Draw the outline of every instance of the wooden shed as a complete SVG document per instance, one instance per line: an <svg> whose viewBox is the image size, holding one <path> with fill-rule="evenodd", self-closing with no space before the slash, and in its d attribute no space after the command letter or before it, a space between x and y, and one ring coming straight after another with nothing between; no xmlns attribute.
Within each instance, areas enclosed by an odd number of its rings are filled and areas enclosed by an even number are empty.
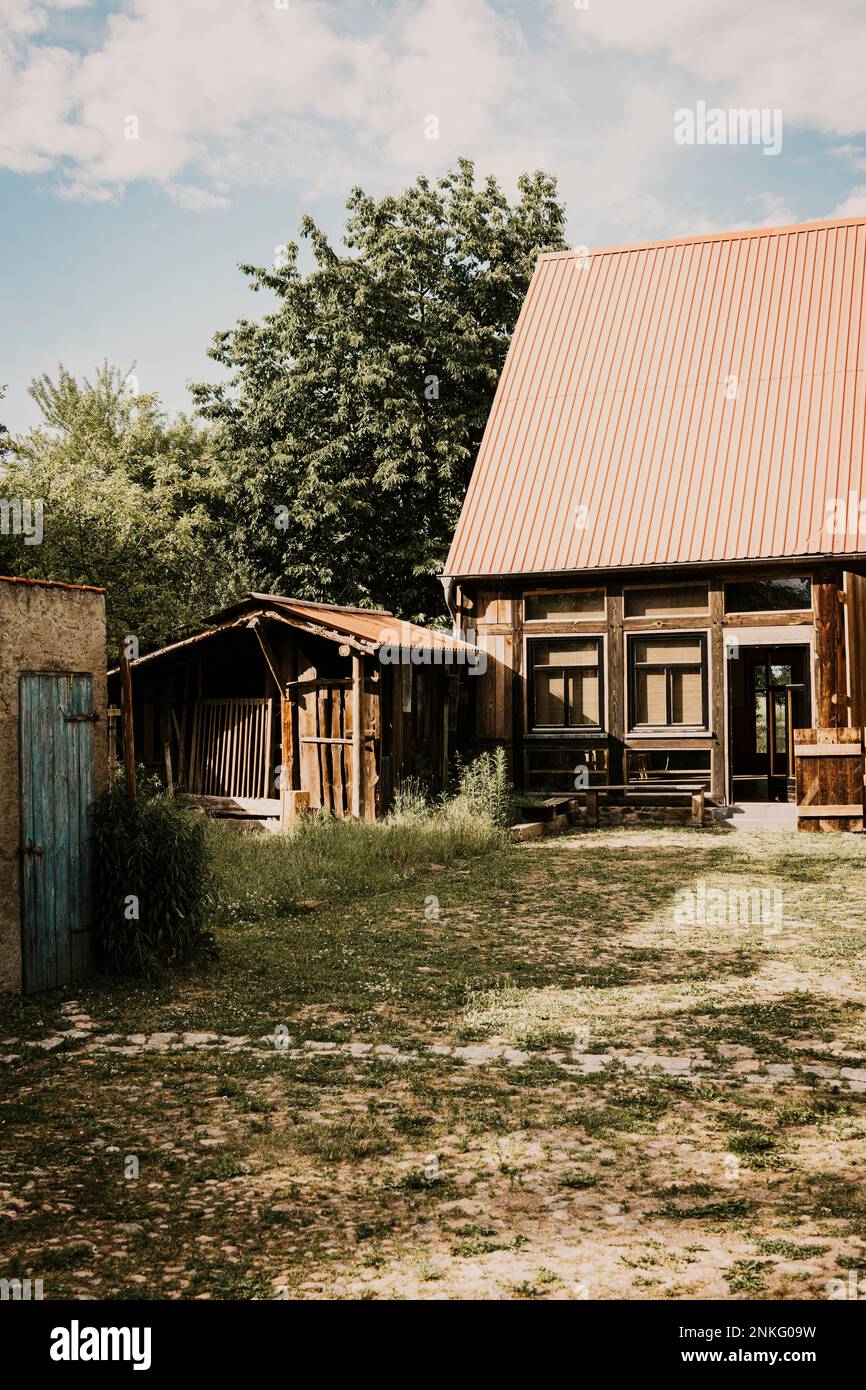
<svg viewBox="0 0 866 1390"><path fill-rule="evenodd" d="M252 592L241 602L215 615L208 629L131 661L136 760L213 813L263 822L273 828L291 819L299 805L343 817L377 818L389 809L396 787L412 776L437 789L446 782L456 751L461 747L469 673L478 661L474 649L446 634L400 620L390 613L307 602ZM119 705L118 674L112 671L112 698Z"/></svg>
<svg viewBox="0 0 866 1390"><path fill-rule="evenodd" d="M91 801L104 787L106 776L106 740L105 603L102 589L6 577L0 579L0 990L33 992L67 983L85 973L90 961L88 910L89 864L88 812Z"/></svg>

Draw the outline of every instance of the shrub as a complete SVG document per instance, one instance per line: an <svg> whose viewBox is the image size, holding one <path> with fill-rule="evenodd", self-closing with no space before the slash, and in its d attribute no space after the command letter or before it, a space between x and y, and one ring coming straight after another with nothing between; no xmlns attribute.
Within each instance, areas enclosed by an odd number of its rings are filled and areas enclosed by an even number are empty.
<svg viewBox="0 0 866 1390"><path fill-rule="evenodd" d="M514 791L509 777L506 752L503 747L499 746L493 752L484 751L468 764L460 768L458 778L458 791L453 803L456 809L464 806L470 814L487 820L501 830L513 823L516 806Z"/></svg>
<svg viewBox="0 0 866 1390"><path fill-rule="evenodd" d="M94 802L92 820L93 876L92 924L98 959L103 969L112 974L151 977L166 967L194 957L207 958L214 956L213 937L205 928L212 901L211 871L203 816L184 809L161 791L140 782L138 799L132 800L123 781L118 779Z"/></svg>

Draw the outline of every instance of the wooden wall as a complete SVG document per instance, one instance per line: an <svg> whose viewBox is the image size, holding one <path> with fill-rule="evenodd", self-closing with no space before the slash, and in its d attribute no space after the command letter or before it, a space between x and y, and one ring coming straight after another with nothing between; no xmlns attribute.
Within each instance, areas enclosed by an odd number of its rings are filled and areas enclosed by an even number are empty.
<svg viewBox="0 0 866 1390"><path fill-rule="evenodd" d="M724 612L724 580L792 573L791 565L722 574L649 574L642 572L597 578L545 576L532 581L522 578L494 587L464 580L455 589L457 619L462 629L476 629L479 643L489 655L487 673L469 681L470 707L469 737L476 746L504 745L512 762L516 783L528 790L540 790L549 772L549 789L567 790L575 754L593 757L594 781L617 783L625 781L628 756L659 749L710 755L711 794L719 803L727 799L725 632L747 627L814 625L816 706L812 721L830 728L852 723L852 700L856 705L856 722L866 723L866 579L849 576L847 603L841 566L830 565L813 573L813 612L775 612L737 615ZM626 640L629 633L668 630L707 632L709 729L706 735L642 736L627 729ZM526 727L527 683L524 661L524 638L583 633L603 636L606 725L604 734L528 734ZM625 618L623 594L626 586L651 586L706 579L709 586L709 607L705 613L660 618ZM605 615L569 620L524 621L524 590L542 587L566 590L593 585L605 586ZM856 655L851 671L851 696L849 700L848 629Z"/></svg>

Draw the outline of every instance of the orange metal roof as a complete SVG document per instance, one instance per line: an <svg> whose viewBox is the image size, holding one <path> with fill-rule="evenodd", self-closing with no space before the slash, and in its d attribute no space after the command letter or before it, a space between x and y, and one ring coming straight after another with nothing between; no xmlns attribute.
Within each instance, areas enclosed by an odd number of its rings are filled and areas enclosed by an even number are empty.
<svg viewBox="0 0 866 1390"><path fill-rule="evenodd" d="M407 622L382 610L368 610L315 603L278 596L251 592L246 598L212 617L213 627L174 642L139 657L130 663L135 667L171 655L233 628L243 628L254 617L275 617L295 627L338 642L345 638L358 649L374 652L384 645L470 651L468 644L448 634ZM118 668L113 667L108 674L114 674Z"/></svg>
<svg viewBox="0 0 866 1390"><path fill-rule="evenodd" d="M295 617L308 624L329 629L336 634L341 634L377 646L398 642L402 645L460 648L465 644L445 633L400 619L382 610L371 610L314 603L279 596L252 593L251 598L261 602L267 602L288 617Z"/></svg>
<svg viewBox="0 0 866 1390"><path fill-rule="evenodd" d="M866 216L790 227L715 234L590 252L551 253L540 257L518 320L445 568L446 575L461 577L864 553L866 535L830 533L825 523L831 499L866 496L864 442L866 387Z"/></svg>

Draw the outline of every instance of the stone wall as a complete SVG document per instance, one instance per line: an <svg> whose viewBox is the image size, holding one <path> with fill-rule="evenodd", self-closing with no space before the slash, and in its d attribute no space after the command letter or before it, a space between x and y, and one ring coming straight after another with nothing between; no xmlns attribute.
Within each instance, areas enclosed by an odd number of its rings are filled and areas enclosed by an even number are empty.
<svg viewBox="0 0 866 1390"><path fill-rule="evenodd" d="M104 788L107 776L105 599L101 590L0 578L0 991L18 991L21 987L21 942L19 780L19 675L24 672L92 673L94 680L94 709L99 718L94 727L94 787L97 792Z"/></svg>

